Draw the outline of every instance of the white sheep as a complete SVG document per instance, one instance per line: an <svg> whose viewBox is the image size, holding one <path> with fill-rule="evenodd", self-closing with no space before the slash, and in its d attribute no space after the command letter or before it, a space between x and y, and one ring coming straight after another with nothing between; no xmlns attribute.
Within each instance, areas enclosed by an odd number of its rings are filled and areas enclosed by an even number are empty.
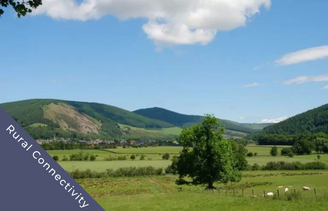
<svg viewBox="0 0 328 211"><path fill-rule="evenodd" d="M283 188L283 186L278 186L278 188Z"/></svg>
<svg viewBox="0 0 328 211"><path fill-rule="evenodd" d="M265 196L269 196L270 197L274 195L273 192L269 192L265 194L267 195Z"/></svg>
<svg viewBox="0 0 328 211"><path fill-rule="evenodd" d="M288 187L287 189L286 187L284 190L285 193L289 191Z"/></svg>
<svg viewBox="0 0 328 211"><path fill-rule="evenodd" d="M302 187L303 191L309 191L311 189L309 187L305 186Z"/></svg>

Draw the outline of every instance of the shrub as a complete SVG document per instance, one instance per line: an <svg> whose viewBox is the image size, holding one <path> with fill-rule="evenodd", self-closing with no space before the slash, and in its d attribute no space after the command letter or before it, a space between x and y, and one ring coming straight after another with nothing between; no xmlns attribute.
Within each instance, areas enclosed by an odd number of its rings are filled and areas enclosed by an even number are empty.
<svg viewBox="0 0 328 211"><path fill-rule="evenodd" d="M62 161L69 161L69 160L65 155L62 159Z"/></svg>
<svg viewBox="0 0 328 211"><path fill-rule="evenodd" d="M273 146L270 151L270 155L273 156L277 156L278 154L278 148L275 146Z"/></svg>
<svg viewBox="0 0 328 211"><path fill-rule="evenodd" d="M59 160L59 157L56 155L52 157L56 162Z"/></svg>
<svg viewBox="0 0 328 211"><path fill-rule="evenodd" d="M254 156L257 156L259 154L256 152L255 151Z"/></svg>
<svg viewBox="0 0 328 211"><path fill-rule="evenodd" d="M256 163L255 162L251 168L253 170L260 170L261 167Z"/></svg>
<svg viewBox="0 0 328 211"><path fill-rule="evenodd" d="M89 159L91 160L89 161L95 161L96 160L96 156L92 154L92 156L91 154Z"/></svg>
<svg viewBox="0 0 328 211"><path fill-rule="evenodd" d="M162 155L162 159L167 160L170 158L170 154L168 153L166 153Z"/></svg>
<svg viewBox="0 0 328 211"><path fill-rule="evenodd" d="M303 164L299 162L294 162L290 163L282 161L278 161L280 162L268 162L264 167L263 165L262 170L320 170L327 169L327 165L324 163L318 161L312 162L307 163Z"/></svg>
<svg viewBox="0 0 328 211"><path fill-rule="evenodd" d="M289 157L293 157L294 155L294 153L293 152L289 152L288 155Z"/></svg>
<svg viewBox="0 0 328 211"><path fill-rule="evenodd" d="M118 158L116 159L121 160L127 160L127 157L125 156L118 156Z"/></svg>
<svg viewBox="0 0 328 211"><path fill-rule="evenodd" d="M290 147L288 148L283 148L281 151L281 155L285 156L289 156L290 153L292 153L292 149Z"/></svg>
<svg viewBox="0 0 328 211"><path fill-rule="evenodd" d="M247 155L249 157L253 157L253 153L252 152L248 152Z"/></svg>
<svg viewBox="0 0 328 211"><path fill-rule="evenodd" d="M318 161L319 159L320 161L321 155L318 154L317 157Z"/></svg>
<svg viewBox="0 0 328 211"><path fill-rule="evenodd" d="M89 170L81 171L78 169L68 173L75 179L96 178L115 177L124 177L143 176L162 175L163 173L163 169L161 168L157 168L150 166L146 167L128 167L120 168L116 170L108 169L104 172L98 172Z"/></svg>
<svg viewBox="0 0 328 211"><path fill-rule="evenodd" d="M140 160L145 160L145 155L142 154L140 157Z"/></svg>
<svg viewBox="0 0 328 211"><path fill-rule="evenodd" d="M135 160L136 157L133 153L130 157L131 160Z"/></svg>

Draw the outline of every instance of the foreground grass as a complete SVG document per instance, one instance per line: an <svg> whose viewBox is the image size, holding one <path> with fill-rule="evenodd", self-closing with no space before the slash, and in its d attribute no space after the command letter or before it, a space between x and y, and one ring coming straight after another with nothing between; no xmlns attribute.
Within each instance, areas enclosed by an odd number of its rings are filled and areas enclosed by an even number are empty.
<svg viewBox="0 0 328 211"><path fill-rule="evenodd" d="M82 180L77 180L105 210L125 211L175 210L207 211L222 210L262 210L328 210L328 186L325 181L328 175L327 171L253 171L251 172L244 172L245 176L240 183L234 185L235 193L233 197L233 190L229 189L226 196L225 190L204 192L204 187L184 186L178 186L174 183L176 176L139 177L131 178L86 179ZM279 186L289 187L291 193L295 189L299 197L289 200L282 193L280 199L266 198L262 197L263 189L267 192L271 191L275 193ZM317 189L317 198L315 198L313 191L305 192L301 191L301 187L305 185ZM251 198L252 188L257 198ZM217 184L218 188L225 188L221 185ZM241 188L244 188L244 196L242 194Z"/></svg>

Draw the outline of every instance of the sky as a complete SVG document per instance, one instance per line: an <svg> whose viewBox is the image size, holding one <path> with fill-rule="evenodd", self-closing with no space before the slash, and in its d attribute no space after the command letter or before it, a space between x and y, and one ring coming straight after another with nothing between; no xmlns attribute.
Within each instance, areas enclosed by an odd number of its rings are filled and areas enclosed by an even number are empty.
<svg viewBox="0 0 328 211"><path fill-rule="evenodd" d="M322 105L328 103L328 0L283 0L137 0L43 0L43 5L26 17L18 18L10 7L0 19L0 103L38 98L47 98L102 103L119 107L131 111L142 108L160 107L181 113L198 115L213 114L219 118L242 122L256 123L277 122Z"/></svg>

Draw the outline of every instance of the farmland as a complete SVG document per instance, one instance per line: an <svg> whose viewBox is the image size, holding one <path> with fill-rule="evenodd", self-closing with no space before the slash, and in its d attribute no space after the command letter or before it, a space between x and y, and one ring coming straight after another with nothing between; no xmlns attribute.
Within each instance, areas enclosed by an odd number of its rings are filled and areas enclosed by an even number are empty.
<svg viewBox="0 0 328 211"><path fill-rule="evenodd" d="M328 210L328 185L326 185L326 179L328 176L328 171L322 170L280 171L265 171L244 171L242 180L238 183L225 186L221 184L216 184L217 191L204 191L205 187L199 186L179 186L174 183L178 176L173 175L159 176L133 177L118 177L90 179L77 179L78 183L106 210L127 211L132 210L136 211L165 210L186 210L191 211L210 210L267 210L271 211L280 210ZM78 169L83 170L90 169L95 171L102 172L108 169L117 169L123 167L141 167L152 166L158 168L166 168L172 161L162 159L162 154L169 153L171 157L178 154L182 147L149 147L147 148L121 148L102 150L83 150L84 153L97 155L97 161L59 161L59 163L65 170L70 171ZM270 150L271 146L261 146L251 145L246 147L249 152L257 153L257 156L247 157L248 163L251 164L257 163L263 165L270 161L285 161L289 162L298 161L302 163L312 162L318 160L316 154L290 157L280 156L274 157L270 156ZM80 152L81 150L51 150L47 152L52 156L57 155L61 160L64 156L68 157L72 154ZM279 189L280 198L263 198L263 191L276 193ZM110 156L114 157L121 156L126 156L128 160L118 160L104 161ZM328 162L328 155L321 155L320 161L324 162ZM311 191L306 192L302 191L302 186L307 186L311 187ZM289 187L289 192L285 195L283 191L285 187ZM136 155L136 159L131 161L130 157L132 154ZM145 155L145 160L140 160L141 155ZM315 188L317 193L317 198L314 194L313 188ZM250 197L253 191L256 198ZM280 152L283 146L278 146ZM284 188L277 188L282 185Z"/></svg>
<svg viewBox="0 0 328 211"><path fill-rule="evenodd" d="M84 170L88 169L98 171L104 171L107 169L117 169L121 167L128 167L132 166L139 167L149 166L165 168L171 163L171 160L162 160L162 154L169 153L171 157L178 154L182 147L149 147L145 148L122 148L102 150L82 150L85 153L97 155L97 160L92 162L88 161L61 161L64 156L68 157L72 154L80 152L81 150L51 150L47 151L51 156L58 155L60 160L59 163L65 170L70 171L77 169ZM318 161L316 154L309 155L293 156L295 157L280 156L274 157L270 156L270 146L254 146L256 145L246 147L249 152L257 153L257 156L247 157L247 160L250 165L256 164L263 165L270 161L279 161L308 163L309 162ZM121 156L126 156L128 160L118 160L106 161L104 160L110 156L114 157ZM320 161L324 162L328 162L328 155L321 155ZM136 155L136 159L131 161L130 157L132 154ZM145 155L145 160L140 160L140 155ZM284 146L278 146L279 152Z"/></svg>
<svg viewBox="0 0 328 211"><path fill-rule="evenodd" d="M257 172L244 172L245 175L251 174L255 177L249 177L243 178L241 182L235 185L235 196L233 196L233 189L228 189L227 196L224 189L216 191L205 192L203 187L182 186L181 188L174 184L175 176L144 177L126 178L94 179L77 180L105 210L115 210L119 211L136 210L136 211L143 210L147 211L154 210L189 210L193 211L208 210L264 210L325 210L328 208L328 186L325 185L328 173L324 171L284 171L285 174L275 171L261 171ZM279 186L289 187L291 193L286 196L280 188L280 199L264 198L261 196L264 189L266 192L271 191L275 193ZM317 191L317 200L313 191L304 192L300 189L304 185L315 187ZM294 188L297 194L295 198L288 198L288 195L293 195ZM252 188L257 198L251 198ZM244 189L244 196L242 196L242 187L248 187ZM223 187L221 184L216 187ZM305 175L310 173L314 175Z"/></svg>

